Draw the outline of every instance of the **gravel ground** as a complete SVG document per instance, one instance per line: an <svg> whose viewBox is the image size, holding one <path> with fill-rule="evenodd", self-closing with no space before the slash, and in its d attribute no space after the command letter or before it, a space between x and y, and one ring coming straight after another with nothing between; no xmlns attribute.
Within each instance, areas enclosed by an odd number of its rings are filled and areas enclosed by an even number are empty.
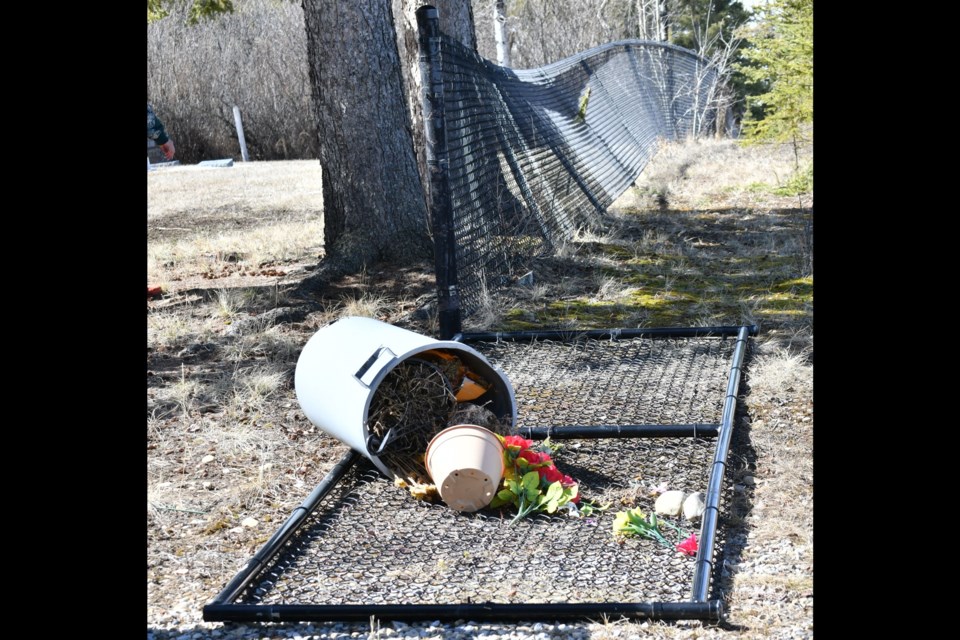
<svg viewBox="0 0 960 640"><path fill-rule="evenodd" d="M173 578L178 587L175 601L152 609L148 624L148 640L252 639L429 638L546 639L551 638L632 639L639 638L813 638L812 524L812 398L810 380L813 365L801 365L788 384L790 399L780 398L786 393L755 389L747 397L748 416L738 425L740 435L731 453L754 458L734 490L747 495L752 506L738 529L742 548L738 565L724 564L722 586L725 592L726 617L723 623L715 626L694 621L667 622L618 620L569 623L481 624L467 620L443 625L438 621L411 624L378 620L357 624L264 624L206 623L201 620L201 608L217 594L208 587L209 581L189 581L183 573ZM218 576L219 580L233 576L229 571Z"/></svg>

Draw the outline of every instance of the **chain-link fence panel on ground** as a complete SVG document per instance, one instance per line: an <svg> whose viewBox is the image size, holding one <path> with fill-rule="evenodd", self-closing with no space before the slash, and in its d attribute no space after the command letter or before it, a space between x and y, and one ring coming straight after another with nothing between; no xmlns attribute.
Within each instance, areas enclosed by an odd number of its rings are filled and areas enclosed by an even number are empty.
<svg viewBox="0 0 960 640"><path fill-rule="evenodd" d="M726 523L720 515L731 499L730 482L724 486L725 464L748 337L755 328L739 327L720 337L689 331L687 337L631 335L620 337L571 333L569 340L501 340L470 343L515 382L519 432L541 437L552 430L561 435L564 425L580 425L581 437L556 440L562 445L554 457L558 467L578 480L583 498L610 508L579 518L541 513L511 524L512 512L488 508L461 514L440 503L418 501L354 453L346 458L260 552L204 612L207 620L362 620L374 615L395 619L557 619L606 613L638 617L720 619L722 601L711 585L727 544ZM689 523L674 517L673 522L694 532L703 543L695 557L646 539L616 537L612 527L616 511L638 508L650 513L662 488L707 495L703 519ZM680 421L689 427L683 437L617 437L610 429Z"/></svg>

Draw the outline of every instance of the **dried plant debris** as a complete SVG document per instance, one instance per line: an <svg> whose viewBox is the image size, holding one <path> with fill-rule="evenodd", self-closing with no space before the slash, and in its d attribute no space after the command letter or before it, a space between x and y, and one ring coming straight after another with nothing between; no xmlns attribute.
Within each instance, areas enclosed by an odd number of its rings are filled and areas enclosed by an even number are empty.
<svg viewBox="0 0 960 640"><path fill-rule="evenodd" d="M480 398L491 388L491 383L465 366L459 357L452 353L441 350L432 350L420 354L420 357L433 363L440 367L449 380L455 396L458 402L468 402Z"/></svg>
<svg viewBox="0 0 960 640"><path fill-rule="evenodd" d="M437 365L420 359L410 358L398 364L381 382L371 400L367 429L385 444L379 456L383 463L401 477L408 476L414 480L429 479L424 466L423 456L430 439L445 427L456 406L456 399L448 379Z"/></svg>
<svg viewBox="0 0 960 640"><path fill-rule="evenodd" d="M449 426L467 424L480 426L501 435L511 435L514 431L508 415L505 419L498 418L495 413L484 406L465 402L459 403L449 422Z"/></svg>
<svg viewBox="0 0 960 640"><path fill-rule="evenodd" d="M473 400L481 397L492 387L492 383L470 369L454 354L440 350L432 350L404 360L385 376L373 395L368 416L368 429L383 445L378 457L395 475L395 484L406 489L417 499L435 499L438 495L425 466L424 454L431 439L446 427L458 424L475 424L502 435L509 435L514 429L509 415L502 419L485 406L457 399L466 398Z"/></svg>
<svg viewBox="0 0 960 640"><path fill-rule="evenodd" d="M432 363L438 367L446 377L450 384L452 389L457 390L462 383L465 376L466 369L459 357L449 352L437 349L435 349L418 354L418 358Z"/></svg>

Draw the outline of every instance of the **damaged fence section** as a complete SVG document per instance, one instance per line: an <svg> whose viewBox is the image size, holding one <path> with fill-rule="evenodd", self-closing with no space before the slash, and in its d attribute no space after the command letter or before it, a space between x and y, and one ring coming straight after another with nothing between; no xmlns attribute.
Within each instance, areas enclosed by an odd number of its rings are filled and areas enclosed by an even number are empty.
<svg viewBox="0 0 960 640"><path fill-rule="evenodd" d="M711 62L685 49L661 42L632 40L609 43L537 69L517 70L495 65L440 31L437 9L427 6L417 10L422 94L431 220L435 242L441 336L454 336L459 311L468 316L479 308L487 294L513 284L536 256L546 255L581 229L595 226L601 214L634 183L663 140L682 140L710 130L717 118L718 74Z"/></svg>
<svg viewBox="0 0 960 640"><path fill-rule="evenodd" d="M732 496L724 480L741 374L754 326L709 328L578 332L462 337L462 341L510 378L515 392L517 433L554 440L556 464L579 481L582 497L610 507L584 517L539 513L513 523L507 510L486 508L464 513L439 502L419 501L386 477L370 458L352 450L202 613L207 621L367 621L372 615L389 620L452 620L495 621L587 619L604 615L634 618L720 620L724 609L714 585L728 539L721 515ZM700 519L688 524L702 543L692 556L642 538L613 536L614 512L630 507L652 512L658 493L665 489L705 495L705 508Z"/></svg>

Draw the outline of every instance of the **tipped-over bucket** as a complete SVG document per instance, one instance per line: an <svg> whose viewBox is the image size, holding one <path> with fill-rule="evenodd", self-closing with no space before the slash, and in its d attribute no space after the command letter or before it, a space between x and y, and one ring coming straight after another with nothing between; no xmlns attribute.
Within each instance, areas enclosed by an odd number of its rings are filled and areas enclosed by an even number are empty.
<svg viewBox="0 0 960 640"><path fill-rule="evenodd" d="M456 425L439 432L429 444L426 454L426 467L438 490L441 497L447 505L458 511L471 512L476 511L488 505L496 494L504 473L503 445L495 433L476 425Z"/></svg>
<svg viewBox="0 0 960 640"><path fill-rule="evenodd" d="M447 367L450 361L459 363L462 376L458 388L451 388L458 397L454 402L469 398L470 402L489 411L502 423L512 427L516 424L517 412L514 390L504 373L471 347L454 341L440 341L370 318L348 317L322 328L308 341L299 357L295 374L295 387L298 401L309 420L319 428L367 457L389 478L406 476L383 461L404 439L395 427L380 433L369 423L371 403L384 379L403 362L406 370L413 361L423 365L423 369L432 371ZM446 427L445 423L425 436L417 453L422 456L431 438ZM475 386L476 379L483 383L479 391Z"/></svg>

